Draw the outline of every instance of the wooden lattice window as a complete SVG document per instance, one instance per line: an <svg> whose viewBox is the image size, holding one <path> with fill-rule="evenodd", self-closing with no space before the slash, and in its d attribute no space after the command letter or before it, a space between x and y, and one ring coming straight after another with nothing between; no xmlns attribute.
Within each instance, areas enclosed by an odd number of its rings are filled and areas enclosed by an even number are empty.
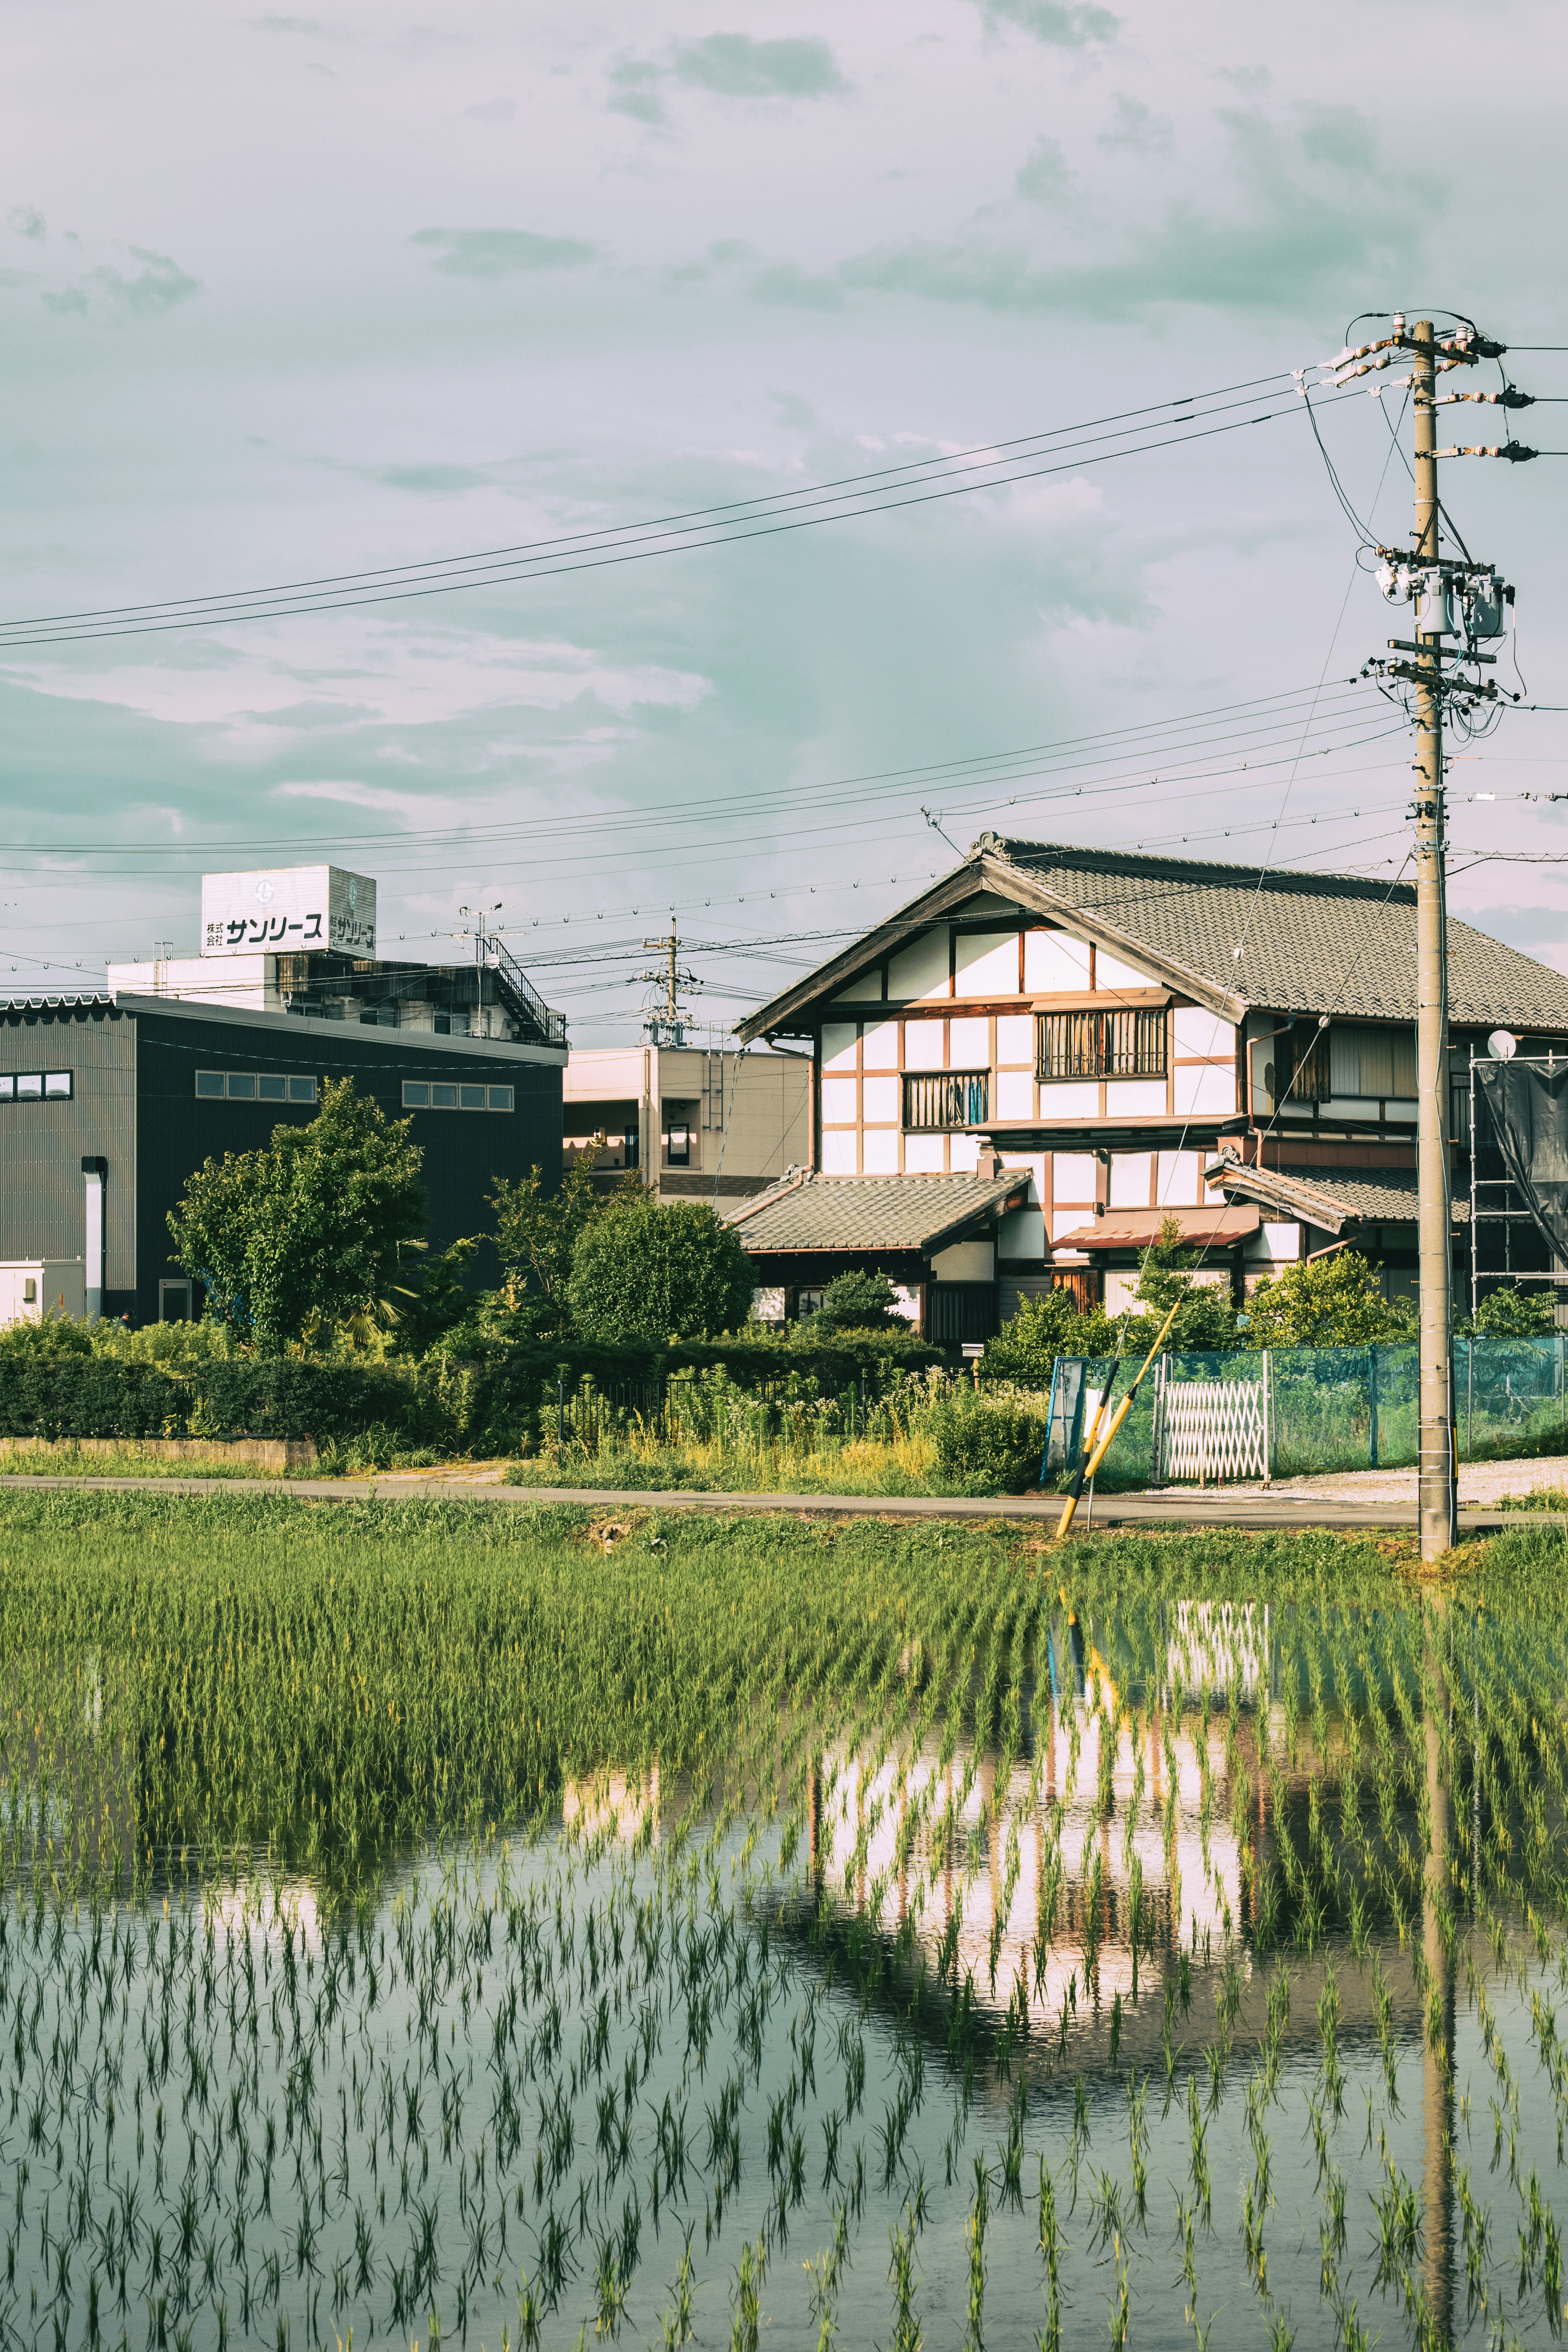
<svg viewBox="0 0 1568 2352"><path fill-rule="evenodd" d="M1163 1009L1124 1008L1043 1013L1037 1022L1037 1072L1040 1082L1090 1077L1164 1077L1167 1066L1166 1014Z"/></svg>
<svg viewBox="0 0 1568 2352"><path fill-rule="evenodd" d="M1273 1042L1273 1059L1266 1074L1266 1085L1276 1100L1310 1104L1329 1100L1333 1091L1330 1030L1300 1025L1279 1034Z"/></svg>
<svg viewBox="0 0 1568 2352"><path fill-rule="evenodd" d="M989 1071L907 1074L904 1078L904 1128L910 1131L952 1131L983 1124L988 1117Z"/></svg>

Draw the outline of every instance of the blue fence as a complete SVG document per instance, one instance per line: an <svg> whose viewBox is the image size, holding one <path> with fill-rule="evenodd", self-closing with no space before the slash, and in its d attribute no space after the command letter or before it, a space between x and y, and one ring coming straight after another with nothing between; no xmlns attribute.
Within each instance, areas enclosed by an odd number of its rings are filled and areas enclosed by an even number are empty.
<svg viewBox="0 0 1568 2352"><path fill-rule="evenodd" d="M1268 1354L1270 1473L1277 1477L1326 1470L1410 1465L1417 1459L1417 1349L1401 1346L1271 1350ZM1568 1398L1565 1394L1565 1334L1539 1339L1455 1340L1454 1414L1460 1459L1511 1448L1549 1450L1558 1435L1568 1454ZM1076 1468L1110 1360L1065 1357L1057 1360L1051 1387L1046 1474ZM1152 1468L1154 1389L1152 1376L1144 1384L1105 1465L1119 1485L1148 1480ZM1173 1355L1168 1360L1168 1380L1261 1381L1263 1351L1237 1350ZM1123 1365L1118 1387L1134 1367Z"/></svg>

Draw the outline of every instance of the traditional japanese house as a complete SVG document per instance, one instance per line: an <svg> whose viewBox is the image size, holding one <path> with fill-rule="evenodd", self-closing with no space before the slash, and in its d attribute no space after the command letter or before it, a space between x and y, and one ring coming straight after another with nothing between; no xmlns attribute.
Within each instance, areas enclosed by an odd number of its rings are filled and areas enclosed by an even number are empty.
<svg viewBox="0 0 1568 2352"><path fill-rule="evenodd" d="M934 1333L992 1328L1029 1290L1064 1282L1118 1308L1167 1215L1205 1253L1205 1276L1242 1292L1257 1277L1352 1234L1380 1264L1390 1294L1413 1294L1415 1279L1415 919L1414 886L1403 881L1254 868L999 838L985 834L953 872L749 1017L741 1037L809 1041L812 1057L810 1280L799 1269L800 1187L777 1186L735 1214L769 1301L798 1312L837 1268L876 1261L874 1206L912 1181L931 1232L902 1259L910 1310ZM1455 1198L1466 1197L1469 1055L1499 1028L1514 1034L1521 1054L1563 1052L1568 1040L1568 978L1463 922L1449 922L1450 1101ZM961 1275L936 1202L947 1194L957 1215L987 1170L991 1212L966 1227ZM962 1312L943 1293L962 1279Z"/></svg>

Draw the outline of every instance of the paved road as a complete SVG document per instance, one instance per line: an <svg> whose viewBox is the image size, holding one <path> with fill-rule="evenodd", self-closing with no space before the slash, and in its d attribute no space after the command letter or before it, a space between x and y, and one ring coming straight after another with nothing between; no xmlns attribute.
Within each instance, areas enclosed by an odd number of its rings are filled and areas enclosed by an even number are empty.
<svg viewBox="0 0 1568 2352"><path fill-rule="evenodd" d="M218 1479L0 1475L0 1488L103 1490L205 1495L258 1494L312 1501L477 1499L505 1507L565 1503L616 1513L648 1507L781 1513L823 1518L870 1517L942 1521L998 1519L1035 1526L1054 1525L1063 1507L1060 1496L987 1498L890 1497L828 1495L735 1494L507 1486L495 1482L397 1473L377 1479ZM1091 1514L1081 1505L1076 1529L1147 1527L1228 1528L1253 1530L1289 1528L1415 1529L1415 1507L1398 1503L1358 1504L1311 1496L1289 1499L1251 1492L1228 1499L1222 1495L1096 1496ZM1460 1509L1461 1532L1485 1532L1542 1519L1563 1527L1564 1515Z"/></svg>

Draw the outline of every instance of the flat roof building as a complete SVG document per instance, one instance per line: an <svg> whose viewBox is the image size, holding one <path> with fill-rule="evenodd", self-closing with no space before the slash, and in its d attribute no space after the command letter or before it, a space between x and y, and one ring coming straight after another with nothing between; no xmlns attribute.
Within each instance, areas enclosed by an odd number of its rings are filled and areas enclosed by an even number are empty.
<svg viewBox="0 0 1568 2352"><path fill-rule="evenodd" d="M447 967L376 958L374 883L328 866L205 877L203 955L110 966L105 992L0 1003L0 1271L22 1269L15 1285L0 1284L0 1312L15 1289L18 1313L57 1305L145 1321L202 1312L201 1287L170 1262L167 1216L205 1160L266 1146L275 1127L313 1119L324 1080L349 1077L391 1118L412 1117L430 1202L429 1239L440 1245L494 1225L487 1197L498 1177L517 1178L537 1164L553 1187L561 1171L564 1018L546 1007L498 940L480 940L473 961ZM493 1282L499 1269L481 1254L472 1278ZM80 1297L68 1275L81 1266Z"/></svg>

